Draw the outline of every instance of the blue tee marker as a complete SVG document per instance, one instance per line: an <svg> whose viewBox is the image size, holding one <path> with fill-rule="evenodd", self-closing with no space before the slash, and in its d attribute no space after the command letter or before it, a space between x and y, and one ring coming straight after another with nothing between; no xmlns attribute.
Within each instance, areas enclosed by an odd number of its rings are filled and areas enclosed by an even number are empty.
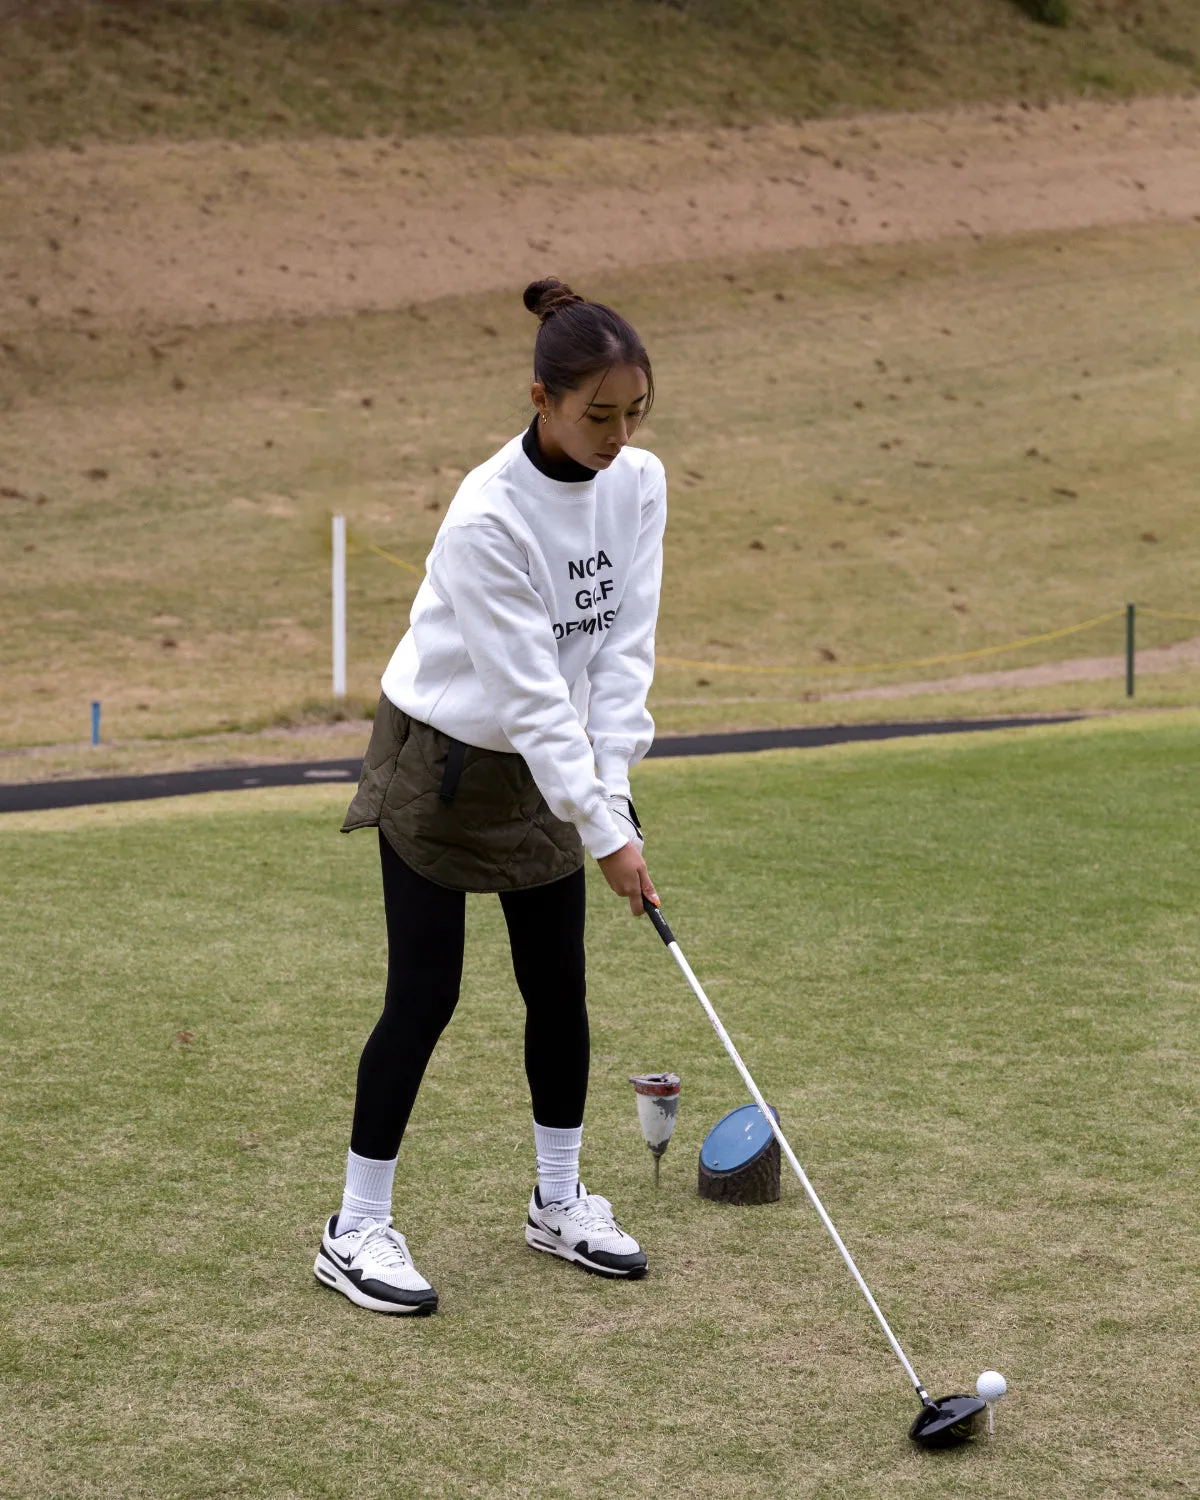
<svg viewBox="0 0 1200 1500"><path fill-rule="evenodd" d="M101 707L100 701L91 701L91 744L96 747L100 742L100 729Z"/></svg>

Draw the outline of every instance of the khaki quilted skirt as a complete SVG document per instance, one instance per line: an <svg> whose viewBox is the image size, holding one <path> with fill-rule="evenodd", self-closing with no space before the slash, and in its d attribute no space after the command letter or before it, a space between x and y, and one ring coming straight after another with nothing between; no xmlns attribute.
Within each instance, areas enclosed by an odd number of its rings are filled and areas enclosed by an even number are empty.
<svg viewBox="0 0 1200 1500"><path fill-rule="evenodd" d="M420 875L445 888L473 892L511 891L547 884L576 872L584 864L584 850L576 828L552 814L522 757L466 745L409 716L381 695L357 790L342 826L342 832L377 826L400 857Z"/></svg>

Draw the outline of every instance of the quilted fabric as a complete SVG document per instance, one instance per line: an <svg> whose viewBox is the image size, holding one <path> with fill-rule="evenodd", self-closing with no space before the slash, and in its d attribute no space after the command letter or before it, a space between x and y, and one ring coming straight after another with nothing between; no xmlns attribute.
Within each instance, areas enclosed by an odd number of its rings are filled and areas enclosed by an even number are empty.
<svg viewBox="0 0 1200 1500"><path fill-rule="evenodd" d="M441 887L472 892L498 892L540 886L574 873L584 862L583 845L574 826L551 813L522 756L466 746L460 781L450 802L439 797L452 738L406 714L381 695L357 790L342 826L343 833L366 827L379 827L397 854L418 873Z"/></svg>

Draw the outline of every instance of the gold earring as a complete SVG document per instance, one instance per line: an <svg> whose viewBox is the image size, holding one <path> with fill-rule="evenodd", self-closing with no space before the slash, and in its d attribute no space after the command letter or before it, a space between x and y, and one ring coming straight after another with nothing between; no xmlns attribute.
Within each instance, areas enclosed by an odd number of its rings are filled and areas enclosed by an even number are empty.
<svg viewBox="0 0 1200 1500"><path fill-rule="evenodd" d="M541 420L544 424L547 420L547 414L543 411L541 414Z"/></svg>

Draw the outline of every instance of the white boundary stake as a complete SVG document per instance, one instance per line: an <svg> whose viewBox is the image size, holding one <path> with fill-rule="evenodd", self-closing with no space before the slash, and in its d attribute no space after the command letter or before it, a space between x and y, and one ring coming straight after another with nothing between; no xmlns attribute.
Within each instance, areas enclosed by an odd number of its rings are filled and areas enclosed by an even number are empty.
<svg viewBox="0 0 1200 1500"><path fill-rule="evenodd" d="M333 515L332 520L332 654L333 696L340 699L346 697L346 532L344 515Z"/></svg>
<svg viewBox="0 0 1200 1500"><path fill-rule="evenodd" d="M685 957L661 913L647 899L643 906L702 1007L800 1182L804 1190L867 1301L890 1345L923 1403L929 1403L928 1394L890 1327L788 1142Z"/></svg>

